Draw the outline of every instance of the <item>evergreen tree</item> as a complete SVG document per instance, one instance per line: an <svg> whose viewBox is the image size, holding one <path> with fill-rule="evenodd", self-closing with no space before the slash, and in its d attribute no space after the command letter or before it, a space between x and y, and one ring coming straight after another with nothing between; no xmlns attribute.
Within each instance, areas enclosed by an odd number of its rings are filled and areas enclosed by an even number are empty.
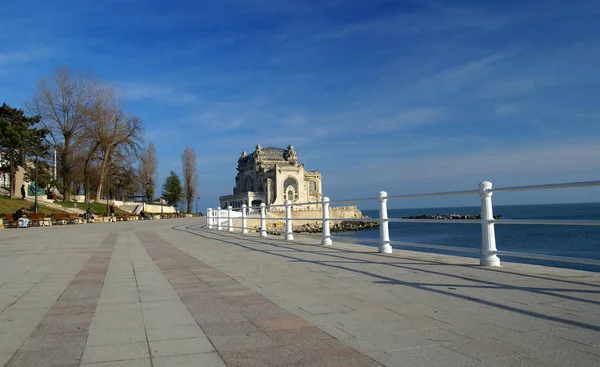
<svg viewBox="0 0 600 367"><path fill-rule="evenodd" d="M45 139L49 131L44 128L38 128L34 126L40 122L40 116L29 117L25 116L23 110L13 108L4 103L0 108L0 149L2 149L3 160L7 162L10 169L11 197L16 197L15 176L18 167L25 167L27 158L44 156L48 150L49 147Z"/></svg>
<svg viewBox="0 0 600 367"><path fill-rule="evenodd" d="M166 200L168 204L177 207L182 200L184 196L183 189L180 178L178 176L174 171L171 171L169 176L167 177L163 186L162 194L162 198Z"/></svg>

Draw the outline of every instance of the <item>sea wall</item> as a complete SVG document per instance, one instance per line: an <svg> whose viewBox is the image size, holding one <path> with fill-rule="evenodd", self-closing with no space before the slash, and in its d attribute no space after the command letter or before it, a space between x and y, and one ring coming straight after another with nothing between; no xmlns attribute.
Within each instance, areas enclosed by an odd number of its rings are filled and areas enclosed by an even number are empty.
<svg viewBox="0 0 600 367"><path fill-rule="evenodd" d="M145 212L147 212L157 214L161 213L168 214L172 214L177 212L176 208L172 206L170 206L164 205L166 206L157 205L146 203L144 203Z"/></svg>
<svg viewBox="0 0 600 367"><path fill-rule="evenodd" d="M314 231L322 226L322 209L317 210L302 210L296 211L292 210L292 218L303 218L298 220L294 219L292 222L293 231ZM342 207L329 207L330 228L337 228L343 225L348 230L362 229L357 226L352 224L354 222L341 221L345 218L364 218L362 213L356 206L346 206ZM275 229L279 230L285 228L285 212L277 211L267 212L267 217L273 220L267 219L267 229L271 230ZM260 225L260 218L256 216L247 217L247 226L250 231L257 231ZM233 222L234 227L241 227L241 219L236 217Z"/></svg>

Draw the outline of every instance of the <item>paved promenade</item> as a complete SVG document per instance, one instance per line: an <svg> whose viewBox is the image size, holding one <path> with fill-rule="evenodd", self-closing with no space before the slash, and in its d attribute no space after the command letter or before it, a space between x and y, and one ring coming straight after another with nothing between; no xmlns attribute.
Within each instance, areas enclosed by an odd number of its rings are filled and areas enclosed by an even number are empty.
<svg viewBox="0 0 600 367"><path fill-rule="evenodd" d="M316 238L285 242L279 235L263 239L256 236L202 229L198 218L0 230L0 366L124 366L316 366L600 366L600 274L515 264L496 269L478 267L475 260L448 256L397 251L394 255L378 255L373 248L335 243L333 247L318 246Z"/></svg>

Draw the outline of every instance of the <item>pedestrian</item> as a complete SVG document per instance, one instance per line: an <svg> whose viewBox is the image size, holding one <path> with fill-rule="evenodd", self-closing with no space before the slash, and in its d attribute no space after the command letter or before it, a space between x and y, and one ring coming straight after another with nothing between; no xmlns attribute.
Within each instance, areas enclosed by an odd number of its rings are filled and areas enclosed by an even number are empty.
<svg viewBox="0 0 600 367"><path fill-rule="evenodd" d="M26 194L25 185L24 183L21 187L21 191L22 199L25 199L26 198Z"/></svg>
<svg viewBox="0 0 600 367"><path fill-rule="evenodd" d="M139 212L141 213L139 214L142 219L144 220L148 220L150 219L146 214L143 209Z"/></svg>
<svg viewBox="0 0 600 367"><path fill-rule="evenodd" d="M22 207L15 213L15 218L19 223L19 227L22 228L26 228L28 227L29 219L27 218L27 214L25 213L25 209L26 208Z"/></svg>
<svg viewBox="0 0 600 367"><path fill-rule="evenodd" d="M114 203L109 206L110 216L109 221L112 222L116 222L115 214L115 210Z"/></svg>
<svg viewBox="0 0 600 367"><path fill-rule="evenodd" d="M91 209L92 208L88 206L88 207L85 213L84 212L84 217L88 222L89 223L93 223L95 218L94 219L93 213Z"/></svg>

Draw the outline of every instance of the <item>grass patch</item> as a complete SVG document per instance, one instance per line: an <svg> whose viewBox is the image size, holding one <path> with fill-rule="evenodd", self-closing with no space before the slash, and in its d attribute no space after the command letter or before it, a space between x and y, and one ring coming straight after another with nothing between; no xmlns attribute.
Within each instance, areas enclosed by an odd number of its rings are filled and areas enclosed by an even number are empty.
<svg viewBox="0 0 600 367"><path fill-rule="evenodd" d="M7 196L0 196L0 215L10 214L14 214L17 210L24 206L27 211L33 212L33 203L25 200L19 199L11 199ZM38 213L48 215L55 213L64 213L62 211L44 206L41 202L38 202Z"/></svg>
<svg viewBox="0 0 600 367"><path fill-rule="evenodd" d="M89 205L92 211L95 215L104 215L107 211L107 207L105 202L103 203L95 202L91 202ZM54 203L66 207L71 208L76 207L84 211L88 209L88 203L75 203L71 201L57 201ZM115 214L130 214L130 213L119 208L115 206Z"/></svg>

